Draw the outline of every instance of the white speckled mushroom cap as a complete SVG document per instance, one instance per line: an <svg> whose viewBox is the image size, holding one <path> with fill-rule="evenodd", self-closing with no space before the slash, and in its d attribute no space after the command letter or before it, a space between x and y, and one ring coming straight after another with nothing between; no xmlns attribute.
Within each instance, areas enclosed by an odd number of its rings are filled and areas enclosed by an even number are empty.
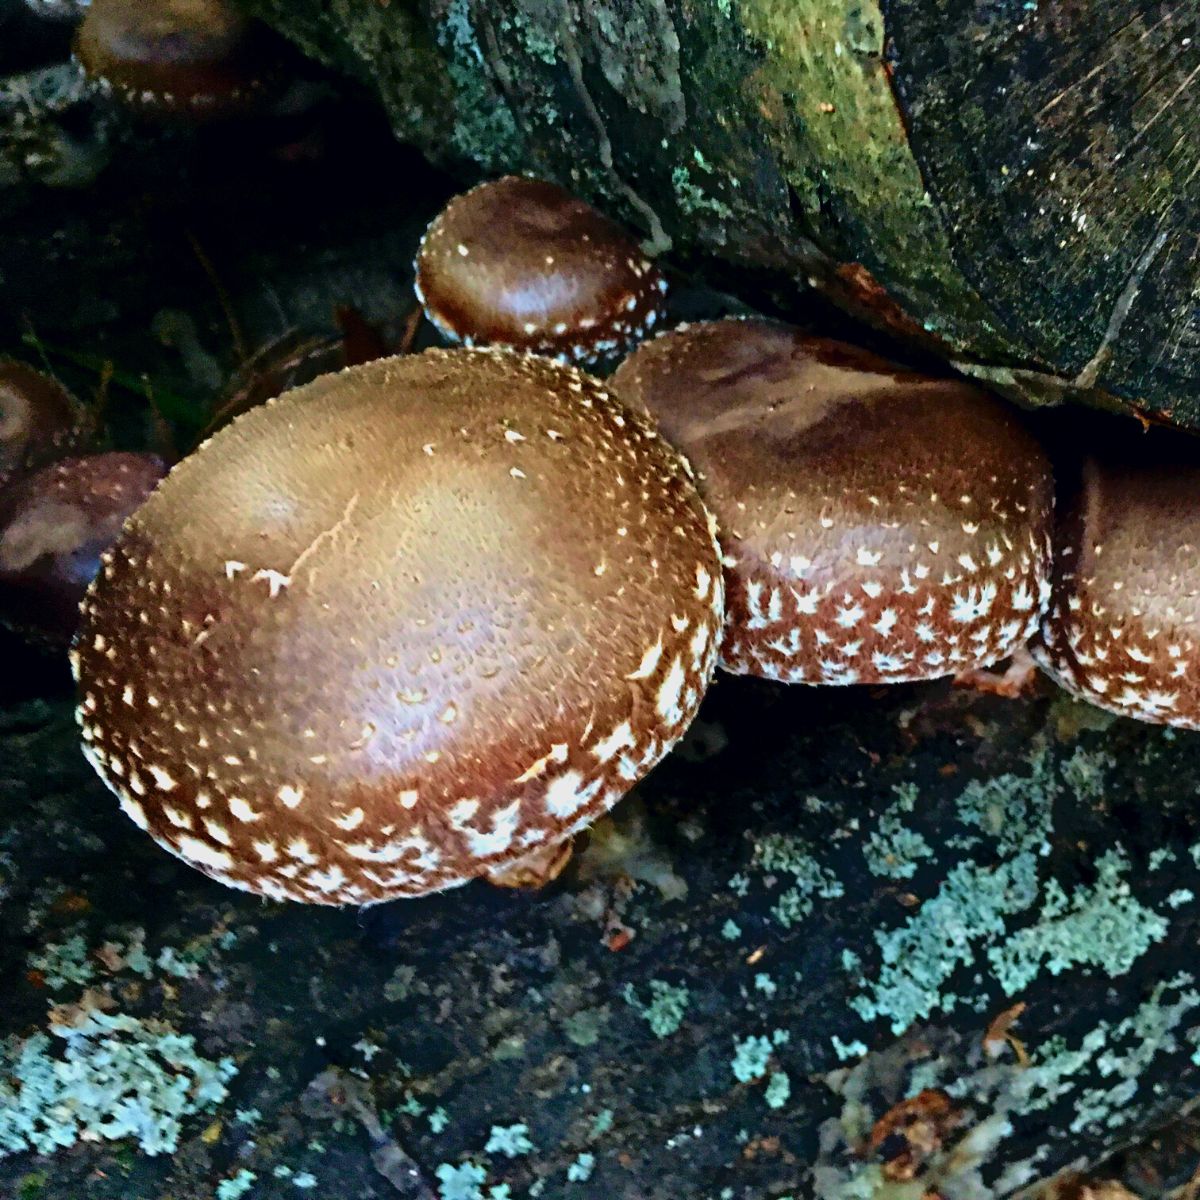
<svg viewBox="0 0 1200 1200"><path fill-rule="evenodd" d="M684 733L710 678L724 608L713 527L682 461L642 417L624 410L597 381L552 361L502 352L464 350L377 361L319 379L237 419L178 466L130 522L89 594L73 653L85 750L128 814L168 849L222 882L266 895L322 903L361 903L448 888L570 835L613 805Z"/></svg>
<svg viewBox="0 0 1200 1200"><path fill-rule="evenodd" d="M470 345L503 344L585 364L623 350L648 334L664 313L665 278L628 233L589 204L552 183L515 176L485 182L451 200L426 231L415 261L415 288L429 319L449 340Z"/></svg>
<svg viewBox="0 0 1200 1200"><path fill-rule="evenodd" d="M1159 459L1153 454L1089 457L1082 465L1079 481L1056 526L1053 595L1032 650L1037 663L1066 690L1105 710L1144 721L1200 729L1200 686L1196 669L1200 653L1200 465Z"/></svg>
<svg viewBox="0 0 1200 1200"><path fill-rule="evenodd" d="M1040 446L1006 405L966 383L915 374L864 351L768 321L734 319L683 326L641 346L614 374L611 385L625 401L650 411L667 439L687 455L721 530L727 586L727 628L720 656L726 669L785 681L824 684L899 682L937 677L998 661L1031 636L1048 593L1051 468Z"/></svg>

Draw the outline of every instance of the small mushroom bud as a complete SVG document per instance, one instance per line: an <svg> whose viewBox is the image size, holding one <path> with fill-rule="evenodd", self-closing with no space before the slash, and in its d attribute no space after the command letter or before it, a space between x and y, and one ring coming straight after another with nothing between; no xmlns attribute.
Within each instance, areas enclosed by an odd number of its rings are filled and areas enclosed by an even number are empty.
<svg viewBox="0 0 1200 1200"><path fill-rule="evenodd" d="M69 642L78 622L80 602L99 569L101 554L112 546L125 519L144 501L165 472L164 462L152 455L122 452L111 452L63 459L13 483L0 502L0 620L30 639L63 647Z"/></svg>
<svg viewBox="0 0 1200 1200"><path fill-rule="evenodd" d="M81 435L81 415L73 398L56 380L19 361L0 357L0 493L11 480L69 450Z"/></svg>
<svg viewBox="0 0 1200 1200"><path fill-rule="evenodd" d="M1169 460L1156 454L1109 454L1084 461L1077 485L1056 522L1053 596L1032 649L1038 664L1066 690L1104 710L1144 721L1200 729L1200 688L1195 670L1200 659L1200 567L1200 525L1196 503L1200 490L1200 467L1193 461Z"/></svg>
<svg viewBox="0 0 1200 1200"><path fill-rule="evenodd" d="M416 260L416 291L430 320L447 339L468 345L493 344L530 350L569 361L590 362L620 352L647 335L663 314L666 279L624 230L579 198L548 182L510 176L480 185L451 201L425 232Z"/></svg>
<svg viewBox="0 0 1200 1200"><path fill-rule="evenodd" d="M271 896L325 904L358 904L440 890L541 857L612 806L683 734L710 679L723 613L719 558L710 522L684 464L642 416L626 411L598 381L548 360L495 351L461 350L379 360L321 378L239 417L177 466L125 529L88 597L73 654L86 752L129 816L168 849L223 883Z"/></svg>
<svg viewBox="0 0 1200 1200"><path fill-rule="evenodd" d="M681 327L642 346L613 374L612 387L625 402L644 407L695 468L701 492L717 517L726 567L727 629L720 656L727 670L791 682L838 684L913 681L951 674L1001 660L1032 635L1048 591L1052 481L1047 457L1013 410L963 381L917 375L864 351L763 320L726 320Z"/></svg>
<svg viewBox="0 0 1200 1200"><path fill-rule="evenodd" d="M249 110L257 104L278 67L277 53L270 45L266 30L250 21L228 0L92 0L75 37L75 54L88 76L126 105L147 116L199 119L224 116Z"/></svg>

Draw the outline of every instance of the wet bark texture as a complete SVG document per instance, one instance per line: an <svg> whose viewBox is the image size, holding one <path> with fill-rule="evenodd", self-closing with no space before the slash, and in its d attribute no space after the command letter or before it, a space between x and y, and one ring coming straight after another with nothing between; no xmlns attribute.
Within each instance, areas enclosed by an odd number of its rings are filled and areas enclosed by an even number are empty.
<svg viewBox="0 0 1200 1200"><path fill-rule="evenodd" d="M311 54L360 79L380 96L398 133L441 159L470 159L487 173L518 169L554 176L640 227L657 247L695 248L791 276L798 290L810 277L846 306L941 352L1015 395L1047 401L1067 394L1121 403L1195 429L1200 423L1197 305L1197 100L1190 82L1200 63L1200 16L1187 0L1141 0L1117 5L1088 0L979 4L963 0L371 0L246 0Z"/></svg>

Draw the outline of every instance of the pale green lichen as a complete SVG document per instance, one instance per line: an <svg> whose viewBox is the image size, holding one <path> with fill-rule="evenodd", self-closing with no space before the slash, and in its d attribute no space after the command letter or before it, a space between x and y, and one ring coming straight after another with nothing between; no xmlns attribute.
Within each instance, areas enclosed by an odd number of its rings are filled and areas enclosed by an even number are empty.
<svg viewBox="0 0 1200 1200"><path fill-rule="evenodd" d="M894 879L909 879L916 873L918 861L932 856L933 852L926 839L919 832L906 828L896 813L884 813L876 831L872 833L863 845L863 854L872 873L878 876Z"/></svg>
<svg viewBox="0 0 1200 1200"><path fill-rule="evenodd" d="M809 844L801 838L782 834L771 834L763 838L755 848L755 861L764 872L786 874L792 877L793 885L781 895L772 910L774 918L786 928L794 925L812 913L817 898L830 899L844 896L844 886L834 873L815 858Z"/></svg>
<svg viewBox="0 0 1200 1200"><path fill-rule="evenodd" d="M481 1188L486 1179L486 1169L470 1161L459 1165L442 1163L435 1169L435 1175L439 1182L439 1200L483 1200Z"/></svg>
<svg viewBox="0 0 1200 1200"><path fill-rule="evenodd" d="M569 1182L578 1183L586 1182L590 1179L594 1169L595 1159L594 1155L588 1152L581 1152L567 1168L567 1178Z"/></svg>
<svg viewBox="0 0 1200 1200"><path fill-rule="evenodd" d="M73 1025L53 1025L50 1034L36 1033L25 1039L10 1038L0 1046L0 1156L31 1149L43 1154L84 1140L133 1138L147 1155L175 1151L185 1117L211 1109L227 1097L226 1083L238 1072L231 1058L214 1062L197 1053L194 1037L180 1034L163 1021L143 1021L125 1014L90 1011Z"/></svg>
<svg viewBox="0 0 1200 1200"><path fill-rule="evenodd" d="M257 1177L253 1171L243 1168L233 1176L220 1182L215 1191L216 1200L240 1200L251 1188Z"/></svg>
<svg viewBox="0 0 1200 1200"><path fill-rule="evenodd" d="M651 1001L645 1005L640 1001L632 984L626 985L623 994L624 1000L646 1020L656 1037L663 1038L675 1033L681 1026L690 998L690 992L686 985L672 985L662 980L655 979L650 981Z"/></svg>
<svg viewBox="0 0 1200 1200"><path fill-rule="evenodd" d="M529 1154L536 1148L528 1136L528 1126L522 1122L509 1126L492 1126L484 1149L487 1154L502 1154L509 1158L513 1158Z"/></svg>
<svg viewBox="0 0 1200 1200"><path fill-rule="evenodd" d="M784 1107L790 1097L791 1091L790 1079L786 1073L781 1071L771 1073L764 1095L764 1100L769 1108L776 1109Z"/></svg>
<svg viewBox="0 0 1200 1200"><path fill-rule="evenodd" d="M444 1107L439 1106L432 1111L427 1117L428 1123L433 1133L440 1134L450 1123L450 1118Z"/></svg>
<svg viewBox="0 0 1200 1200"><path fill-rule="evenodd" d="M765 1074L773 1049L771 1040L762 1036L750 1036L736 1044L734 1057L731 1063L732 1072L739 1082L750 1082L760 1078Z"/></svg>
<svg viewBox="0 0 1200 1200"><path fill-rule="evenodd" d="M1118 844L1097 859L1097 881L1068 895L1055 878L1041 885L1038 862L1049 853L1055 804L1065 784L1083 802L1094 803L1103 793L1111 757L1078 750L1062 765L1061 780L1046 744L1039 743L1031 753L1029 775L1008 774L967 784L957 802L958 817L969 833L947 839L958 849L982 850L981 861L967 860L950 867L938 892L898 929L875 931L881 962L874 978L858 972L862 992L851 1000L851 1006L864 1020L887 1019L897 1035L936 1009L949 1012L965 999L951 984L954 974L985 959L1000 990L1010 996L1029 984L1043 969L1055 974L1078 965L1102 967L1110 976L1127 972L1153 942L1166 936L1166 920L1136 899L1128 882L1129 861ZM1040 901L1034 921L1015 930L1010 922L1031 912Z"/></svg>
<svg viewBox="0 0 1200 1200"><path fill-rule="evenodd" d="M1069 898L1057 880L1050 879L1043 890L1045 898L1036 924L1013 933L1003 943L989 948L988 957L998 982L1010 996L1035 979L1043 966L1054 976L1076 965L1103 966L1111 974L1124 974L1152 943L1166 937L1168 922L1134 898L1127 878L1129 863L1124 854L1114 848L1097 859L1097 880L1092 887L1081 887Z"/></svg>
<svg viewBox="0 0 1200 1200"><path fill-rule="evenodd" d="M722 928L721 933L723 939L731 941L741 938L742 930L733 919L727 919Z"/></svg>
<svg viewBox="0 0 1200 1200"><path fill-rule="evenodd" d="M52 990L60 990L69 986L83 986L91 982L96 974L95 966L88 956L87 943L81 935L74 935L60 944L50 944L28 958L29 967L41 973L46 986Z"/></svg>

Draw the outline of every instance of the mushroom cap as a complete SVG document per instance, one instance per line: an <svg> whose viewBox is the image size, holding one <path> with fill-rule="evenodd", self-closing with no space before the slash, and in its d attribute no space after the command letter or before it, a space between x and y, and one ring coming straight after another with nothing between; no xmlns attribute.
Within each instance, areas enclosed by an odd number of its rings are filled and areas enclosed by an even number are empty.
<svg viewBox="0 0 1200 1200"><path fill-rule="evenodd" d="M548 360L499 351L458 350L379 360L324 377L244 414L180 463L128 525L86 600L73 654L85 750L128 814L167 848L222 882L274 897L322 903L364 903L449 888L571 835L612 806L680 737L697 708L714 666L724 606L713 528L683 462L642 416L626 411L598 381Z"/></svg>
<svg viewBox="0 0 1200 1200"><path fill-rule="evenodd" d="M1200 729L1200 537L1200 465L1127 452L1087 458L1056 525L1053 595L1032 650L1037 663L1066 690L1098 707L1144 721Z"/></svg>
<svg viewBox="0 0 1200 1200"><path fill-rule="evenodd" d="M1011 409L965 382L916 374L864 351L765 320L734 320L683 326L642 346L615 372L610 384L622 399L653 414L664 437L689 457L705 500L717 516L726 570L727 628L720 655L727 670L791 682L838 684L913 681L954 673L1003 659L1034 632L1048 589L1052 481L1048 458Z"/></svg>
<svg viewBox="0 0 1200 1200"><path fill-rule="evenodd" d="M585 202L552 183L513 176L483 183L450 201L424 234L415 264L415 287L429 319L450 341L521 348L577 362L590 362L620 351L646 335L662 316L666 280L626 231Z"/></svg>
<svg viewBox="0 0 1200 1200"><path fill-rule="evenodd" d="M0 501L0 620L26 636L60 647L69 643L78 622L80 601L100 568L100 556L113 545L126 518L142 503L165 473L165 464L155 455L128 452L109 452L62 459L14 482Z"/></svg>
<svg viewBox="0 0 1200 1200"><path fill-rule="evenodd" d="M249 107L262 91L267 77L278 67L274 54L264 48L260 29L227 0L92 0L75 37L75 54L87 74L129 106L148 114L173 114L193 118L222 115Z"/></svg>
<svg viewBox="0 0 1200 1200"><path fill-rule="evenodd" d="M72 397L55 379L17 360L0 357L0 492L14 478L70 449L80 434L80 414Z"/></svg>

